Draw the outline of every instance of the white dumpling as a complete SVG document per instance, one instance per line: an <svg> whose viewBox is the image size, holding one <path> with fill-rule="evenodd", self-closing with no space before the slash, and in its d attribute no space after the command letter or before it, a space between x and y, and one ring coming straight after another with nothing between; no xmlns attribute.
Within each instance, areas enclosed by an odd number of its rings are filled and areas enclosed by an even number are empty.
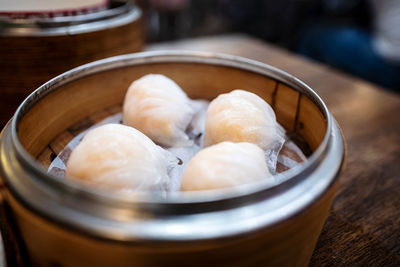
<svg viewBox="0 0 400 267"><path fill-rule="evenodd" d="M123 124L134 127L148 136L155 142L164 146L179 146L191 144L188 136L185 132L194 114L194 111L191 105L191 101L179 86L173 81L163 75L157 74L149 74L133 82L130 86L126 94L123 106Z"/></svg>
<svg viewBox="0 0 400 267"><path fill-rule="evenodd" d="M273 177L270 173L266 163L264 151L256 145L249 143L241 143L224 142L205 148L195 155L188 163L185 168L182 180L181 187L182 191L208 190L232 187L267 179L272 181Z"/></svg>
<svg viewBox="0 0 400 267"><path fill-rule="evenodd" d="M235 90L229 93L220 95L211 102L208 108L206 121L205 140L205 145L207 146L225 141L238 142L249 142L257 145L265 150L270 148L275 142L282 142L282 133L283 129L278 125L273 109L260 97L253 93L242 90Z"/></svg>
<svg viewBox="0 0 400 267"><path fill-rule="evenodd" d="M115 191L134 191L138 190L145 191L151 190L162 191L169 182L168 169L168 165L174 158L171 154L155 144L146 136L139 131L131 127L118 124L107 124L89 131L74 150L73 150L67 163L66 173L66 177L96 188L105 189Z"/></svg>

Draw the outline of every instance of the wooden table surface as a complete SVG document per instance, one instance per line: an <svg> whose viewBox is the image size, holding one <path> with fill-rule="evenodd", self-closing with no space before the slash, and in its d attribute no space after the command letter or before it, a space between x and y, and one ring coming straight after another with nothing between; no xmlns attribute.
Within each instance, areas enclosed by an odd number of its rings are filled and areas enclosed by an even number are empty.
<svg viewBox="0 0 400 267"><path fill-rule="evenodd" d="M309 60L245 35L227 35L151 45L146 50L175 49L221 52L245 57L266 63L279 68L298 77L314 89L323 99L343 130L348 148L347 166L341 176L339 189L329 216L321 234L310 264L312 266L372 266L400 266L400 96L382 89L372 84L345 74L329 67Z"/></svg>

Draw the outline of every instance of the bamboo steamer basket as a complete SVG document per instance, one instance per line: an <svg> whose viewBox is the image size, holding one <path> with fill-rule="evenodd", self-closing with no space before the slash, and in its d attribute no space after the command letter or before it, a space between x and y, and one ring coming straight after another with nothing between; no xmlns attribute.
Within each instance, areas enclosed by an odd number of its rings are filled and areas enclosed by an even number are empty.
<svg viewBox="0 0 400 267"><path fill-rule="evenodd" d="M16 17L10 14L9 18L2 16L0 20L0 103L2 110L0 114L0 127L4 125L24 98L40 85L52 78L70 69L89 62L103 58L122 54L140 51L144 41L140 9L127 2L110 1L109 7L95 12L85 14L65 16L59 16L34 14L29 17Z"/></svg>
<svg viewBox="0 0 400 267"><path fill-rule="evenodd" d="M273 67L246 59L227 55L191 52L160 51L132 54L105 59L76 68L61 75L41 86L20 105L13 119L3 131L0 141L1 162L0 167L5 186L2 193L21 241L21 245L35 266L265 266L307 266L332 202L338 183L338 178L344 159L344 142L337 124L320 98L306 85L296 78ZM302 149L311 153L306 162L288 171L286 179L272 187L261 182L234 192L227 189L212 195L196 194L175 195L165 199L156 199L141 195L134 200L122 199L71 184L60 178L47 173L46 169L55 155L77 134L102 118L120 111L125 92L132 81L148 73L161 73L175 80L191 98L213 99L219 94L239 88L254 92L272 105L279 121Z"/></svg>

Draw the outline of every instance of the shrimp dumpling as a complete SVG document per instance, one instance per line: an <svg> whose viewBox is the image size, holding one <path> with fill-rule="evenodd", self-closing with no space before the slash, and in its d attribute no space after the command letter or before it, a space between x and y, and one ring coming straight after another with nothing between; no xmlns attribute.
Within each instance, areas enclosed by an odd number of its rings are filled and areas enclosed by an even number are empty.
<svg viewBox="0 0 400 267"><path fill-rule="evenodd" d="M73 150L67 163L66 173L66 177L92 187L112 191L123 191L127 192L140 190L141 191L166 191L163 189L169 181L168 170L168 165L174 157L167 151L153 143L149 138L139 131L131 127L118 124L107 124L89 131L74 150Z"/></svg>
<svg viewBox="0 0 400 267"><path fill-rule="evenodd" d="M267 179L273 182L273 177L270 173L266 163L265 155L262 149L256 145L249 143L244 143L223 142L206 148L195 155L188 163L185 168L182 180L181 187L182 191L206 190L226 188L250 183Z"/></svg>
<svg viewBox="0 0 400 267"><path fill-rule="evenodd" d="M155 142L164 146L183 146L191 144L188 136L185 132L192 119L194 112L191 101L179 86L175 82L163 75L157 74L149 74L133 82L130 86L126 94L123 106L123 124L134 127L149 137Z"/></svg>
<svg viewBox="0 0 400 267"><path fill-rule="evenodd" d="M249 142L257 145L264 150L269 149L275 142L282 142L283 129L277 122L273 109L261 98L255 94L244 90L235 90L229 93L220 95L211 102L208 108L207 112L205 136L205 145L207 146L225 141L238 142Z"/></svg>

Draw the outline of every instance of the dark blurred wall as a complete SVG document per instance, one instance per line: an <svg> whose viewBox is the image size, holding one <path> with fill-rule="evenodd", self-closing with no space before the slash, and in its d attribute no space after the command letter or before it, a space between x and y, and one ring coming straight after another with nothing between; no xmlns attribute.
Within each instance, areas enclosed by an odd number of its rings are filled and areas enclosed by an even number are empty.
<svg viewBox="0 0 400 267"><path fill-rule="evenodd" d="M232 32L243 32L335 67L362 78L396 90L400 87L400 62L391 62L381 56L374 46L374 18L370 0L268 0L171 0L172 2L179 1L187 2L180 8L168 8L150 4L160 1L165 3L169 0L148 0L145 8L148 28L148 42L166 41L205 35L209 35ZM378 5L397 1L400 5L400 0L383 0L375 2Z"/></svg>
<svg viewBox="0 0 400 267"><path fill-rule="evenodd" d="M191 0L181 9L167 10L169 9L151 6L148 1L139 1L146 11L148 28L148 41L153 42L172 40L196 36L207 35L229 32L244 32L282 46L290 48L294 47L303 27L309 23L322 20L329 21L335 21L339 23L350 23L366 28L370 28L370 13L366 1L358 0L283 0L279 1L271 0Z"/></svg>

